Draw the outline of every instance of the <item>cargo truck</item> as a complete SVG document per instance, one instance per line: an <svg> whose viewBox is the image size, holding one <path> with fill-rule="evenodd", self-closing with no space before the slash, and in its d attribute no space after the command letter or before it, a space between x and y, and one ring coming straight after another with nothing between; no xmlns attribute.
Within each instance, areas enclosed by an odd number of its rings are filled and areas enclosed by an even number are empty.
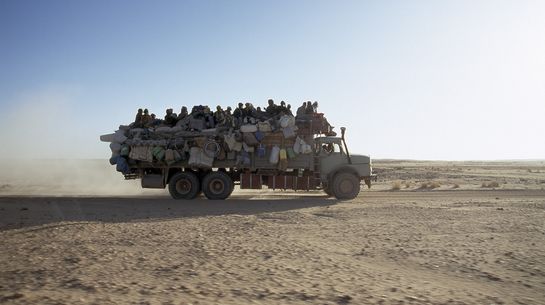
<svg viewBox="0 0 545 305"><path fill-rule="evenodd" d="M123 172L125 179L141 179L142 188L167 188L173 199L190 200L202 194L212 200L223 200L229 197L237 184L242 189L253 189L258 190L264 187L275 190L290 190L301 191L322 190L329 196L342 200L352 199L358 196L362 183L371 188L371 181L376 179L369 156L350 154L345 138L346 129L341 127L341 137L323 135L323 120L319 115L303 123L297 123L296 136L281 131L265 130L261 132L256 126L255 133L259 133L258 143L244 144L242 149L236 149L226 144L227 134L232 134L232 129L228 132L217 129L197 131L193 130L164 135L158 142L131 141L130 130L124 131L122 137L128 134L128 140L117 141L128 150L137 150L136 145L146 145L150 152L160 146L158 155L153 152L154 157L141 158L122 152L123 148L112 148L118 164L118 170ZM169 153L175 152L177 157L165 157L163 148ZM295 153L292 147L299 144L303 145ZM100 140L116 142L105 135ZM246 137L239 137L239 143L245 142ZM120 160L125 168L119 169ZM284 148L288 148L287 156Z"/></svg>

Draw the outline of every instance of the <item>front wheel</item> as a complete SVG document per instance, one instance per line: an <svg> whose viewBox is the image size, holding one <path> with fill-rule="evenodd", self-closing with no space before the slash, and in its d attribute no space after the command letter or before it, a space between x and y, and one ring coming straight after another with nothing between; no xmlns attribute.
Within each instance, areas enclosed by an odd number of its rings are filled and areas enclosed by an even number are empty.
<svg viewBox="0 0 545 305"><path fill-rule="evenodd" d="M330 185L327 185L329 186L323 188L323 190L328 196L329 197L333 197L335 196Z"/></svg>
<svg viewBox="0 0 545 305"><path fill-rule="evenodd" d="M214 172L211 172L206 175L202 181L202 188L205 195L208 199L215 200L223 200L229 197L233 190L234 184L232 178L223 171L218 171Z"/></svg>
<svg viewBox="0 0 545 305"><path fill-rule="evenodd" d="M169 192L173 199L184 199L188 200L193 199L199 194L200 190L200 185L199 180L195 174L191 172L181 172L174 175L170 180L168 187Z"/></svg>
<svg viewBox="0 0 545 305"><path fill-rule="evenodd" d="M337 199L347 200L357 197L360 191L360 180L353 174L345 172L341 172L336 175L333 179L332 189L333 193Z"/></svg>

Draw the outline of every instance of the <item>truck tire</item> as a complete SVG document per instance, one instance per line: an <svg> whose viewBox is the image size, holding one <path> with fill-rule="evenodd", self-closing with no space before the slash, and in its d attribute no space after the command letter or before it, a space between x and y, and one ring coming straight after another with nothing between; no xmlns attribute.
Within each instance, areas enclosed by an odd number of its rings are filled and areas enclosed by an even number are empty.
<svg viewBox="0 0 545 305"><path fill-rule="evenodd" d="M211 172L206 175L202 181L202 189L206 197L211 200L223 200L229 197L233 190L234 184L232 178L224 172L220 171Z"/></svg>
<svg viewBox="0 0 545 305"><path fill-rule="evenodd" d="M358 196L360 189L360 180L353 173L342 172L335 175L333 179L332 190L334 195L337 199L344 200L352 199Z"/></svg>
<svg viewBox="0 0 545 305"><path fill-rule="evenodd" d="M334 194L331 188L332 187L328 185L328 186L323 188L323 190L328 196L329 197L334 197Z"/></svg>
<svg viewBox="0 0 545 305"><path fill-rule="evenodd" d="M171 178L169 183L168 188L170 194L173 199L183 199L188 200L193 199L199 194L200 190L200 185L199 180L195 174L191 172L181 172L176 174Z"/></svg>

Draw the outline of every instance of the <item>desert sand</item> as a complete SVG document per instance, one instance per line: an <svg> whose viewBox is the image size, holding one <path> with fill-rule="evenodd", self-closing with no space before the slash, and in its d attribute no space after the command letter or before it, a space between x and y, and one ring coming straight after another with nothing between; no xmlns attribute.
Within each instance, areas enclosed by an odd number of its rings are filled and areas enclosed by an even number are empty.
<svg viewBox="0 0 545 305"><path fill-rule="evenodd" d="M22 169L19 163L3 164L0 185L0 303L11 304L545 304L545 163L541 161L515 162L445 162L384 160L373 163L380 180L369 190L365 188L355 200L339 201L325 197L322 192L238 191L227 201L208 201L204 197L189 201L173 201L164 190L142 191L136 181L125 181L103 161L80 161L52 161Z"/></svg>

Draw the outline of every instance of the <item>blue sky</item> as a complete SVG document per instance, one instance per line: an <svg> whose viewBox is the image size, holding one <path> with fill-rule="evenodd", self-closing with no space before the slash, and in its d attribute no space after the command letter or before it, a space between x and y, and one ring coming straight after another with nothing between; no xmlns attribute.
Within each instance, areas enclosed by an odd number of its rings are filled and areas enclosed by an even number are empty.
<svg viewBox="0 0 545 305"><path fill-rule="evenodd" d="M98 141L98 135L114 131L119 124L131 122L138 107L146 107L162 117L165 108L199 104L233 106L240 101L250 101L257 105L265 105L268 98L287 101L296 107L304 100L317 100L333 126L347 126L349 145L353 151L381 158L444 159L448 160L545 158L545 1L164 1L16 1L0 0L0 10L0 135L6 144L0 150L2 156L106 158L110 155L107 145Z"/></svg>

